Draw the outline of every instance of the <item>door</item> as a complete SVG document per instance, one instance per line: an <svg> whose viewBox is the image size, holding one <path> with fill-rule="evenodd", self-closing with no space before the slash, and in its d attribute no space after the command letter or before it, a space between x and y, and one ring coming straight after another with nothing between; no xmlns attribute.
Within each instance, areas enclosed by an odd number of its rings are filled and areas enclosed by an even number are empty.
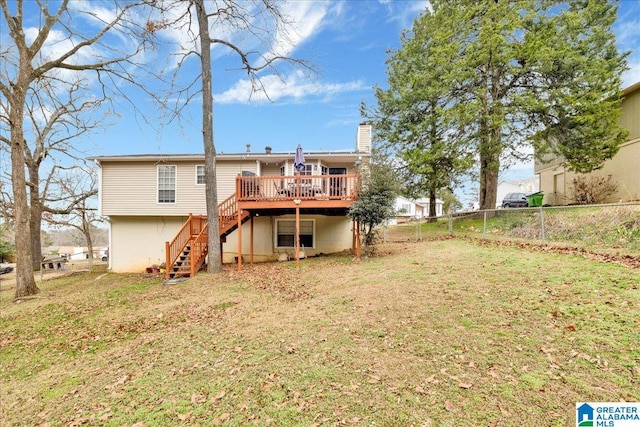
<svg viewBox="0 0 640 427"><path fill-rule="evenodd" d="M331 177L331 175L346 175L348 169L344 168L329 168L329 193L330 197L342 197L346 196L346 177L342 176L338 177Z"/></svg>

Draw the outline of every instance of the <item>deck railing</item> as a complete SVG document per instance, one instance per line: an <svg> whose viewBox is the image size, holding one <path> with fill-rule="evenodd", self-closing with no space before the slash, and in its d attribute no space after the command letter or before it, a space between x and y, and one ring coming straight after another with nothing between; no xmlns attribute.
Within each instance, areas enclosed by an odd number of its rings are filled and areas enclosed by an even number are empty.
<svg viewBox="0 0 640 427"><path fill-rule="evenodd" d="M166 260L165 269L166 267L166 277L169 278L170 270L184 251L186 247L192 238L192 236L200 234L207 224L207 216L194 215L190 214L188 220L183 225L171 242L166 242L165 246Z"/></svg>
<svg viewBox="0 0 640 427"><path fill-rule="evenodd" d="M285 176L238 176L236 180L236 192L218 205L220 233L222 237L227 232L233 229L238 222L238 201L271 201L275 202L286 200L357 200L360 183L360 174L346 174L342 175L307 175ZM202 215L194 215L190 214L188 219L171 242L166 242L166 277L169 278L175 264L190 243L189 263L191 277L200 268L208 252L207 217ZM242 214L248 216L248 211Z"/></svg>
<svg viewBox="0 0 640 427"><path fill-rule="evenodd" d="M360 187L360 174L345 174L343 175L306 175L284 176L236 176L236 192L239 201L275 201L299 199L304 200L352 200L357 198Z"/></svg>
<svg viewBox="0 0 640 427"><path fill-rule="evenodd" d="M218 208L219 222L220 231L222 232L229 227L229 226L237 221L237 214L238 212L236 194L233 194L219 204Z"/></svg>
<svg viewBox="0 0 640 427"><path fill-rule="evenodd" d="M193 238L191 244L190 277L194 277L196 272L199 271L203 264L206 259L208 252L208 227L206 222L205 225L197 236Z"/></svg>

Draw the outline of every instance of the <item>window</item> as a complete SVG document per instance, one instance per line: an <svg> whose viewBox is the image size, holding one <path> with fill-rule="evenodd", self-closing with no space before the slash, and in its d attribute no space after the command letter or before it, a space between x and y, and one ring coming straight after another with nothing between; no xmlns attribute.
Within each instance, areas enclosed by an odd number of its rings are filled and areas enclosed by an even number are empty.
<svg viewBox="0 0 640 427"><path fill-rule="evenodd" d="M295 230L296 224L295 220L277 220L277 247L295 247ZM300 220L300 245L309 248L313 248L314 234L314 221L310 220Z"/></svg>
<svg viewBox="0 0 640 427"><path fill-rule="evenodd" d="M176 165L159 165L158 168L158 203L176 203Z"/></svg>
<svg viewBox="0 0 640 427"><path fill-rule="evenodd" d="M305 164L304 166L304 170L303 170L299 173L302 175L312 175L313 167L313 165L309 164Z"/></svg>
<svg viewBox="0 0 640 427"><path fill-rule="evenodd" d="M196 184L205 184L205 166L203 165L197 165L196 168Z"/></svg>

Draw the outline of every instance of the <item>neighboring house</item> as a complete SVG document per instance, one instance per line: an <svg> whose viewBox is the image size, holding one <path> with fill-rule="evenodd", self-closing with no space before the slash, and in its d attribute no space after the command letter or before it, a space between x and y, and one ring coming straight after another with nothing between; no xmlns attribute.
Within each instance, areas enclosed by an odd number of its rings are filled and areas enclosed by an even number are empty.
<svg viewBox="0 0 640 427"><path fill-rule="evenodd" d="M430 200L427 198L423 198L416 200L416 204L423 206L423 217L428 217L430 210ZM443 207L443 201L439 199L436 199L435 204L435 209L436 217L444 216Z"/></svg>
<svg viewBox="0 0 640 427"><path fill-rule="evenodd" d="M498 183L496 204L496 208L500 208L502 205L502 201L508 193L513 193L513 192L529 194L539 192L539 177L532 177L530 178L515 181L503 180Z"/></svg>
<svg viewBox="0 0 640 427"><path fill-rule="evenodd" d="M404 223L410 221L417 220L429 216L429 206L430 204L429 199L423 199L413 200L401 196L397 196L394 203L394 208L395 216L389 219L388 224L392 225ZM443 202L436 198L436 216L442 216L443 212Z"/></svg>
<svg viewBox="0 0 640 427"><path fill-rule="evenodd" d="M345 213L357 198L360 181L359 167L370 158L371 125L362 124L358 127L355 150L350 151L304 152L305 162L300 174L294 172L294 152L276 153L267 148L265 152L248 152L216 155L216 165L222 257L223 262L259 261L277 260L281 255L295 256L302 248L306 256L339 252L353 247L357 232ZM109 218L109 268L116 272L137 272L155 264L167 263L167 276L191 274L199 268L206 256L206 209L203 155L125 155L93 158L100 168L100 214ZM296 229L298 231L300 246L296 246Z"/></svg>
<svg viewBox="0 0 640 427"><path fill-rule="evenodd" d="M611 175L618 186L617 191L607 198L606 202L631 201L640 200L640 81L622 91L621 116L619 122L621 126L629 131L628 140L620 146L618 153L611 159L605 162L603 168L592 172L591 176L605 177ZM566 169L562 158L549 155L541 160L536 160L534 171L540 178L540 190L544 192L543 204L564 205L572 202L571 197L572 181L576 174Z"/></svg>
<svg viewBox="0 0 640 427"><path fill-rule="evenodd" d="M60 246L57 252L59 256L63 257L70 260L81 260L88 259L88 247ZM93 247L93 258L99 259L106 255L107 247Z"/></svg>
<svg viewBox="0 0 640 427"><path fill-rule="evenodd" d="M394 208L395 216L389 219L389 224L397 224L406 222L421 218L423 215L423 206L418 204L413 200L408 199L400 196L397 196L394 203Z"/></svg>

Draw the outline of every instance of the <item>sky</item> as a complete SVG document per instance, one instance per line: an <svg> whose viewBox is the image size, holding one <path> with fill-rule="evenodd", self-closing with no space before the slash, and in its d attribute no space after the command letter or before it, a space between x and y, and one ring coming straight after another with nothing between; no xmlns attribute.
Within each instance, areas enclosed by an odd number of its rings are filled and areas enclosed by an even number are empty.
<svg viewBox="0 0 640 427"><path fill-rule="evenodd" d="M400 34L411 27L414 18L424 10L429 2L416 0L300 1L289 2L282 11L298 24L286 39L276 30L273 39L267 41L289 55L307 60L317 68L317 74L310 79L299 70L289 67L280 67L280 78L268 73L259 74L270 99L250 93L246 75L237 69L237 58L226 48L220 46L213 48L214 108L214 139L218 153L243 153L249 143L253 152L263 152L267 145L275 151L293 152L299 143L308 151L354 149L357 126L363 119L360 114L360 103L374 105L373 86L386 87L386 62L388 51L400 47ZM202 153L200 102L197 97L191 100L178 121L168 122L146 95L131 90L131 96L138 110L125 102L115 104L115 113L109 116L110 125L80 141L88 156L147 154ZM614 27L620 50L632 52L628 59L630 70L623 75L624 87L640 81L640 0L622 0L619 6L619 18ZM163 52L158 51L148 58L169 71L175 68L175 59L162 59ZM175 43L185 43L186 32L159 32L162 39ZM260 47L260 43L245 34L231 34L231 39L252 47ZM533 176L533 164L522 164L513 169L524 176ZM186 75L200 68L193 58L183 64ZM79 0L89 5L99 5L86 0Z"/></svg>

